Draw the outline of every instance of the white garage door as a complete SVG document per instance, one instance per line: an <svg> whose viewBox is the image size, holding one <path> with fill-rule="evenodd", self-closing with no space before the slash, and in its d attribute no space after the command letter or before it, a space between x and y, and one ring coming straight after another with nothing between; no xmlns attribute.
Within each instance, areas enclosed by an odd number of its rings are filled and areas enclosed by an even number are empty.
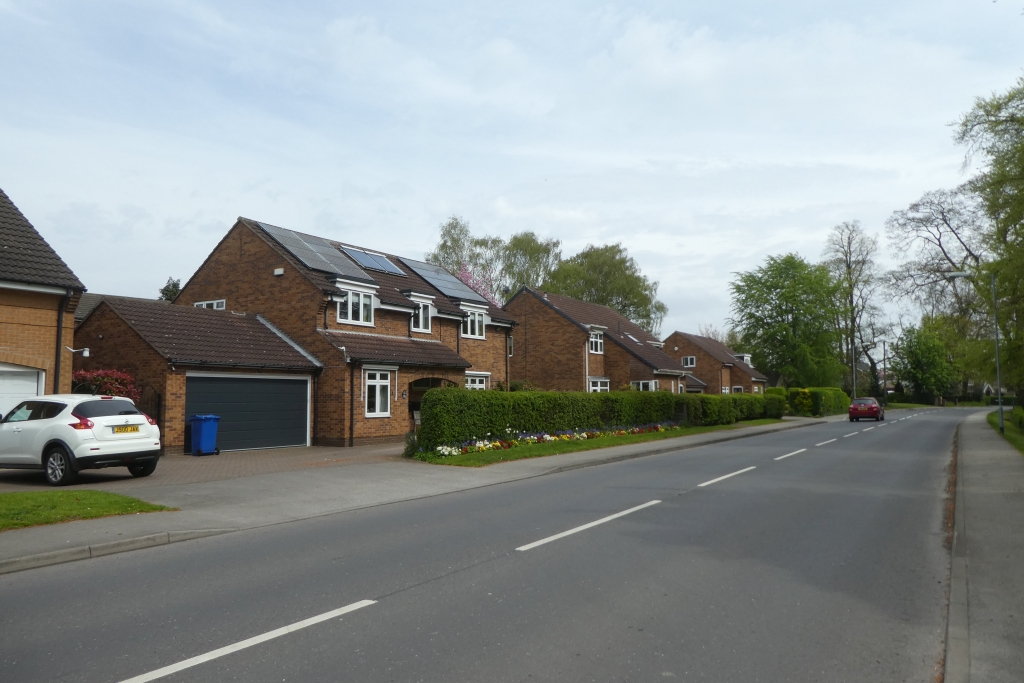
<svg viewBox="0 0 1024 683"><path fill-rule="evenodd" d="M17 404L27 399L39 395L41 382L40 371L27 368L23 369L16 366L0 365L0 414L4 415Z"/></svg>

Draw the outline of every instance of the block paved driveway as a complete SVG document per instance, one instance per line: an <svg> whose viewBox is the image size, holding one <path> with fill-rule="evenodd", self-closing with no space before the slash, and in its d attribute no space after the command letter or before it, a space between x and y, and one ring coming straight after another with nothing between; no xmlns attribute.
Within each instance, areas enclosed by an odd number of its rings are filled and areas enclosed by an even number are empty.
<svg viewBox="0 0 1024 683"><path fill-rule="evenodd" d="M301 447L224 452L213 456L170 455L162 457L155 472L149 477L138 479L131 476L125 467L82 471L76 485L101 490L125 492L163 486L208 482L289 471L357 465L401 460L402 444L392 443L351 448L335 447ZM10 492L52 488L45 482L42 471L0 470L0 492Z"/></svg>

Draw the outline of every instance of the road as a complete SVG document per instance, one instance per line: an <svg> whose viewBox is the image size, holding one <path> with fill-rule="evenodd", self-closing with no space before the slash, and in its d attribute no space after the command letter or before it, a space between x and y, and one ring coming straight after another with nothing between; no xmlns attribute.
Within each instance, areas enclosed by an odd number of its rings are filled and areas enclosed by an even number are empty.
<svg viewBox="0 0 1024 683"><path fill-rule="evenodd" d="M2 576L0 586L0 681L267 681L932 681L942 654L949 555L944 547L943 509L952 435L967 412L958 410L892 411L884 424L837 422L419 500Z"/></svg>

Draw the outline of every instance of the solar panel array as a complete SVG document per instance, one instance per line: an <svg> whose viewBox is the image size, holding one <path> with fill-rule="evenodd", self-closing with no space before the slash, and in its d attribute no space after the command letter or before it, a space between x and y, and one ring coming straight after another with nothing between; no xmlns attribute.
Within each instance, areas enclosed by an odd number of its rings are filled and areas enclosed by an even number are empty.
<svg viewBox="0 0 1024 683"><path fill-rule="evenodd" d="M345 277L370 282L374 282L366 273L325 239L262 223L257 223L289 252L309 268Z"/></svg>
<svg viewBox="0 0 1024 683"><path fill-rule="evenodd" d="M442 267L402 257L401 260L411 269L445 295L454 299L486 304L487 300L477 293Z"/></svg>
<svg viewBox="0 0 1024 683"><path fill-rule="evenodd" d="M354 248L350 247L342 247L343 251L356 261L361 266L374 270L378 270L389 273L399 275L404 277L405 273L392 263L384 256L379 254L375 254Z"/></svg>

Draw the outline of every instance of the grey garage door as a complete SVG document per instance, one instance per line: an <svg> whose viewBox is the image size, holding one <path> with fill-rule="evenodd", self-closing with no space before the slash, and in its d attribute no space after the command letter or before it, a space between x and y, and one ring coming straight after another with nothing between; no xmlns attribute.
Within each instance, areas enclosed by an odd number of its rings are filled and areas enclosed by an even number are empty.
<svg viewBox="0 0 1024 683"><path fill-rule="evenodd" d="M215 414L221 417L218 427L218 447L222 450L293 446L303 446L307 444L308 384L305 379L282 379L207 377L186 377L186 419L195 414Z"/></svg>

